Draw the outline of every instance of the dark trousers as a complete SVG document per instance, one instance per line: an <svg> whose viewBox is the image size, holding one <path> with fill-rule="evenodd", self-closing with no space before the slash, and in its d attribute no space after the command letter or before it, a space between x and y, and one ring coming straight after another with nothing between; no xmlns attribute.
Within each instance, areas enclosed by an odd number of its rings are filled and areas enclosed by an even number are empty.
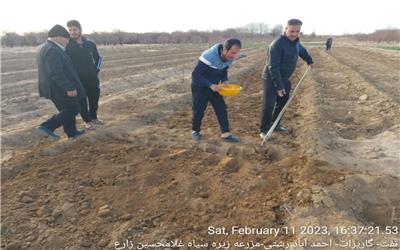
<svg viewBox="0 0 400 250"><path fill-rule="evenodd" d="M52 97L52 101L55 105L59 113L54 115L48 120L41 124L41 125L53 131L59 127L63 126L64 131L68 137L73 137L77 131L76 126L76 122L75 118L80 111L80 105L79 100L75 98L71 98L70 100L63 98Z"/></svg>
<svg viewBox="0 0 400 250"><path fill-rule="evenodd" d="M288 101L291 88L291 83L289 80L284 83L284 87L287 94L280 98L277 94L277 89L273 85L272 81L263 80L264 89L263 98L263 108L261 116L261 123L260 132L267 132L270 128L286 103Z"/></svg>
<svg viewBox="0 0 400 250"><path fill-rule="evenodd" d="M205 111L209 101L213 108L218 120L220 127L221 132L224 133L229 132L229 126L227 108L223 97L218 93L213 91L209 88L199 86L192 84L192 107L193 113L192 126L192 130L200 133L202 120L204 116Z"/></svg>
<svg viewBox="0 0 400 250"><path fill-rule="evenodd" d="M97 119L97 115L98 105L100 94L100 90L99 83L91 83L87 84L83 84L86 91L86 97L81 99L81 110L80 114L82 118L85 122L89 122L94 119Z"/></svg>

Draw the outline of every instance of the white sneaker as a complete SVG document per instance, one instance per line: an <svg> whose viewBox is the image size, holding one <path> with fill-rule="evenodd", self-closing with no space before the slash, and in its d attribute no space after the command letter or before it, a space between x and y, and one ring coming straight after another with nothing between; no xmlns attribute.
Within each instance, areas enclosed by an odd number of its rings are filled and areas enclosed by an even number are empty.
<svg viewBox="0 0 400 250"><path fill-rule="evenodd" d="M260 138L263 139L267 136L267 133L265 132L263 132L259 134Z"/></svg>
<svg viewBox="0 0 400 250"><path fill-rule="evenodd" d="M90 122L96 125L103 125L106 123L103 121L98 119L94 119Z"/></svg>
<svg viewBox="0 0 400 250"><path fill-rule="evenodd" d="M95 129L95 127L93 123L92 122L88 122L86 123L85 124L85 128L89 130L91 130Z"/></svg>

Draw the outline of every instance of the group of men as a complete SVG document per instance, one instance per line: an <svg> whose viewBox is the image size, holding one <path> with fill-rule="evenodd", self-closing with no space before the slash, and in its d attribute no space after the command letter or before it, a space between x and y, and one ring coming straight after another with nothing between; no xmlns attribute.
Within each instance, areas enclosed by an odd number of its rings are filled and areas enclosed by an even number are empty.
<svg viewBox="0 0 400 250"><path fill-rule="evenodd" d="M98 75L101 67L102 60L99 54L96 44L92 41L82 36L82 29L80 24L77 20L72 20L67 23L68 30L60 25L56 25L49 30L48 35L48 39L44 44L39 47L37 55L38 79L39 95L52 101L59 112L46 121L39 125L36 129L40 134L55 140L61 137L53 131L62 126L66 135L70 138L75 138L84 134L86 130L78 130L76 124L76 117L79 113L85 123L85 129L92 129L104 123L97 116L98 105L100 94L100 83Z"/></svg>
<svg viewBox="0 0 400 250"><path fill-rule="evenodd" d="M54 139L61 138L53 131L62 125L67 137L74 138L83 134L84 130L77 130L75 118L79 112L88 129L103 122L97 119L97 113L100 91L98 74L101 64L101 58L94 42L82 36L82 28L78 21L74 20L67 23L69 31L57 24L48 32L49 40L40 47L37 58L39 75L39 92L41 96L52 100L59 112L38 127L37 131L44 135ZM241 49L242 45L240 40L236 38L227 39L223 44L218 43L202 53L192 73L192 82L191 86L193 115L192 122L192 139L199 142L202 138L201 129L202 120L207 106L210 102L217 117L221 132L221 139L227 142L236 143L240 142L239 138L230 132L227 108L224 97L219 94L220 87L229 83L228 76L228 69L233 63ZM309 65L313 65L313 59L301 44L299 39L302 23L299 19L290 19L287 23L284 33L274 40L269 47L267 61L262 74L262 78L264 90L263 99L263 107L261 116L260 137L264 138L288 100L291 89L290 77L294 73L299 56ZM282 126L276 126L275 131L284 132L289 130Z"/></svg>
<svg viewBox="0 0 400 250"><path fill-rule="evenodd" d="M220 127L222 140L234 143L241 142L238 137L230 133L227 108L224 99L218 92L223 84L229 84L227 70L238 54L241 48L241 42L237 39L229 39L223 44L217 44L202 53L192 74L192 105L193 109L192 132L192 138L196 141L200 141L202 135L200 129L202 119L208 102L210 102L217 117ZM267 61L262 74L263 85L264 89L263 96L263 108L261 116L260 137L263 139L288 100L291 89L290 77L294 73L299 56L309 65L313 65L313 60L307 51L301 44L299 39L302 23L299 19L290 19L287 23L284 33L274 40L271 44L268 51ZM285 132L289 130L282 126L277 126L275 130L281 132Z"/></svg>

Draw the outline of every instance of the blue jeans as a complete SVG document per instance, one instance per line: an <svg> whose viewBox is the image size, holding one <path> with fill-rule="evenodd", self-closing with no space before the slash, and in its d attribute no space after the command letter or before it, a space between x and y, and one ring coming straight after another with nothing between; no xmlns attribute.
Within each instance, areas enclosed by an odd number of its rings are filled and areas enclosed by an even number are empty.
<svg viewBox="0 0 400 250"><path fill-rule="evenodd" d="M268 131L274 122L284 106L288 100L291 88L291 84L290 79L284 83L284 87L287 94L282 97L277 95L277 88L273 86L272 82L267 80L263 80L264 89L263 100L263 108L261 116L261 121L260 132L264 133Z"/></svg>
<svg viewBox="0 0 400 250"><path fill-rule="evenodd" d="M193 131L200 132L202 120L204 116L205 111L209 101L213 108L218 120L220 127L221 132L224 133L229 132L229 125L227 107L225 103L224 98L217 92L212 91L209 87L203 87L192 84L191 88L192 90L192 109L193 111L192 128Z"/></svg>

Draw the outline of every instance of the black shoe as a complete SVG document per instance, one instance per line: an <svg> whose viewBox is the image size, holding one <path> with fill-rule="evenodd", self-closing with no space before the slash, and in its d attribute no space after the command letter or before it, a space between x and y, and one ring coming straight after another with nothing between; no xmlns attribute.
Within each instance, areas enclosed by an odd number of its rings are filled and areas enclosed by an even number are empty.
<svg viewBox="0 0 400 250"><path fill-rule="evenodd" d="M60 139L60 136L55 133L49 129L44 126L38 126L37 128L36 126L36 131L41 135L45 136L53 140L57 140Z"/></svg>
<svg viewBox="0 0 400 250"><path fill-rule="evenodd" d="M274 131L279 132L288 132L288 129L284 127L280 126L279 126L275 128Z"/></svg>
<svg viewBox="0 0 400 250"><path fill-rule="evenodd" d="M193 130L192 135L193 140L197 142L201 140L202 134L201 136L200 132L194 131Z"/></svg>
<svg viewBox="0 0 400 250"><path fill-rule="evenodd" d="M77 130L74 135L69 137L71 139L75 139L85 134L85 130Z"/></svg>
<svg viewBox="0 0 400 250"><path fill-rule="evenodd" d="M239 143L240 141L240 139L234 135L230 134L229 136L225 137L221 137L224 141L232 143Z"/></svg>

